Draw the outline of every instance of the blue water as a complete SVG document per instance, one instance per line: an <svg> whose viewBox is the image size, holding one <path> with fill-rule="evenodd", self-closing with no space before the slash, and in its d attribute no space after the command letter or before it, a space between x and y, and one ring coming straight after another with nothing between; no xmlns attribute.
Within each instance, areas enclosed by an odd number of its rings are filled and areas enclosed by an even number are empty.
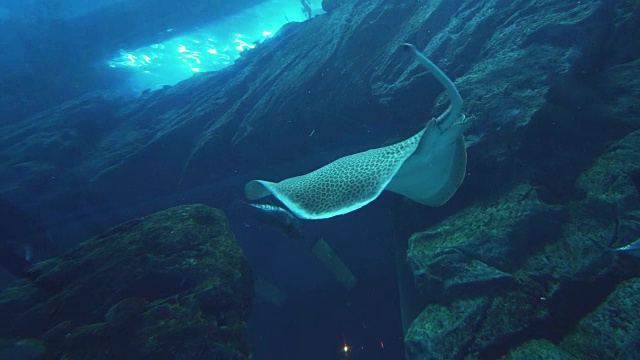
<svg viewBox="0 0 640 360"><path fill-rule="evenodd" d="M81 339L80 345L106 344L134 330L117 322L148 305L147 300L129 296L122 308L86 309L95 294L75 303L59 293L61 287L89 289L108 285L88 282L75 285L50 259L88 249L78 244L123 223L112 232L136 228L141 217L180 205L200 203L222 210L251 270L254 288L247 334L253 359L358 360L399 360L412 350L426 357L452 344L438 340L433 348L404 342L409 326L421 311L479 299L478 312L495 311L473 321L442 320L435 325L452 331L429 333L437 339L474 337L454 352L435 358L494 359L536 338L564 350L581 348L569 337L584 325L583 320L600 309L612 318L603 320L622 338L600 335L629 353L640 359L635 320L600 307L623 281L638 279L639 263L635 253L620 255L621 247L639 241L638 197L640 169L623 161L634 156L634 139L617 144L639 128L637 74L639 50L628 44L638 30L639 6L624 1L544 2L514 10L509 2L447 0L430 2L381 1L380 9L366 9L368 1L335 1L345 8L369 11L364 17L356 11L348 18L323 11L321 0L310 1L313 17L308 19L299 0L178 1L170 0L27 0L0 2L0 289L10 289L0 297L0 332L0 359L66 358L46 352L64 339ZM277 181L313 171L343 156L397 143L424 129L443 129L443 123L432 119L445 111L449 99L440 83L400 44L413 42L458 85L470 123L464 138L468 152L464 184L444 206L430 207L388 191L357 211L321 220L300 220L288 211L286 198L274 192L252 208L242 189L252 179ZM417 232L434 229L433 242L452 246L437 250L421 274L413 274L407 263L408 240ZM161 278L162 268L155 274L112 289L115 304L124 288L138 287L155 291L183 290L184 278L139 285L138 280ZM466 216L472 219L467 228L479 244L466 244L436 225ZM162 315L182 317L177 308L193 300L174 295L153 306ZM346 280L331 272L337 269L324 263L315 246L325 243L332 250L323 254L347 267L353 277ZM188 342L199 334L188 333L179 339L190 348L189 358L210 358L207 346ZM215 323L223 337L232 337L224 304L199 304L223 313ZM48 305L5 304L26 288ZM96 327L84 328L59 317L83 309ZM494 277L504 276L520 293L506 286L494 297ZM169 249L139 249L139 259L151 262L146 250L171 257ZM475 278L462 270L480 264L491 269ZM503 198L520 185L531 187L517 200ZM91 265L109 274L110 258ZM101 339L101 325L122 326ZM198 248L181 265L198 264ZM546 7L556 11L560 20L545 18ZM104 358L117 358L117 352L105 345ZM523 319L503 314L523 308ZM451 318L464 313L464 307L451 310ZM444 287L473 284L462 291ZM158 230L163 236L172 231L169 225ZM184 358L169 350L166 359ZM536 348L543 357L554 351ZM474 218L468 209L483 209ZM538 272L522 273L536 264Z"/></svg>

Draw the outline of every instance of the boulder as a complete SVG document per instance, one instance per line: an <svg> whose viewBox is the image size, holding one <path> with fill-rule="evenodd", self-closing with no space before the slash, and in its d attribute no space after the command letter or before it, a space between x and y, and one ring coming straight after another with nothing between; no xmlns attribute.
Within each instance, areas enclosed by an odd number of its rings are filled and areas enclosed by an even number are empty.
<svg viewBox="0 0 640 360"><path fill-rule="evenodd" d="M494 290L503 288L514 282L514 278L509 273L519 268L533 250L542 248L545 242L551 241L561 224L563 210L559 207L545 204L540 201L532 187L524 185L514 188L502 197L488 203L474 206L425 231L414 234L409 240L409 248L407 259L414 272L417 284L423 291L433 297L438 295L437 290L441 289L443 297L473 296L481 293L490 294Z"/></svg>
<svg viewBox="0 0 640 360"><path fill-rule="evenodd" d="M25 349L26 343L12 342L13 339L31 339L29 346L32 352L36 344L43 344L42 356L48 358L85 359L116 358L157 359L175 358L250 359L250 353L247 335L247 322L253 299L253 282L248 264L221 211L201 205L187 205L169 209L146 217L128 221L82 243L64 255L33 265L28 276L0 293L0 319L3 324L12 324L0 328L0 339L6 339L5 352Z"/></svg>

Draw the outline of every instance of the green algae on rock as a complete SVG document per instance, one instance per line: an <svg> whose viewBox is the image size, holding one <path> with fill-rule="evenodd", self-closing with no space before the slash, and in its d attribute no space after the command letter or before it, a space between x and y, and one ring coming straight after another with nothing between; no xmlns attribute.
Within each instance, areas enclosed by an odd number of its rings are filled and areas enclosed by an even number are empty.
<svg viewBox="0 0 640 360"><path fill-rule="evenodd" d="M405 341L410 359L437 359L452 354L461 359L520 359L525 358L558 359L606 358L633 359L638 349L637 309L640 299L637 291L640 262L617 254L613 249L640 237L638 190L640 131L635 131L613 144L602 154L577 179L576 186L584 192L582 198L563 205L548 205L539 199L537 188L525 183L503 190L502 195L492 200L485 200L421 232L414 234L410 240L408 258L425 305L408 330Z"/></svg>
<svg viewBox="0 0 640 360"><path fill-rule="evenodd" d="M471 291L486 294L496 287L501 287L513 282L512 276L508 273L520 267L526 256L527 249L531 247L541 247L545 237L532 238L532 236L552 232L558 227L557 218L561 209L556 206L546 205L539 200L533 187L522 185L514 188L502 197L492 202L476 206L444 222L425 231L413 235L409 241L408 260L416 276L416 280L421 287L428 287L427 292L441 287L445 295L454 292L456 296L464 292L469 296Z"/></svg>
<svg viewBox="0 0 640 360"><path fill-rule="evenodd" d="M32 280L20 280L0 294L0 320L15 326L0 328L0 339L39 338L46 346L46 355L72 359L109 357L114 358L160 359L169 356L235 359L250 359L250 353L247 336L246 322L253 302L253 281L248 264L221 211L202 205L178 206L143 218L128 221L84 242L61 257L36 264L31 271Z"/></svg>
<svg viewBox="0 0 640 360"><path fill-rule="evenodd" d="M583 318L578 324L574 332L563 341L561 345L578 358L617 359L637 359L640 347L640 315L638 311L640 304L640 279L636 278L620 283L616 288L614 292L594 311Z"/></svg>

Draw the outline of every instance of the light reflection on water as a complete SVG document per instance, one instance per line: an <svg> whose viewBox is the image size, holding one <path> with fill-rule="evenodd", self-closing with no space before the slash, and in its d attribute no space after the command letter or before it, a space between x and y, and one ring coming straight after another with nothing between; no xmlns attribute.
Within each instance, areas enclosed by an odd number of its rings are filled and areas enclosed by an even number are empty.
<svg viewBox="0 0 640 360"><path fill-rule="evenodd" d="M176 37L158 44L154 44L133 50L121 50L119 56L109 61L108 66L112 68L127 69L132 72L128 84L124 85L130 90L138 92L148 88L156 89L166 85L172 85L198 72L215 71L230 65L238 58L243 51L254 48L256 43L273 36L288 21L304 21L307 17L301 12L299 0L272 0L258 5L200 28L193 32ZM322 13L322 9L314 9L314 14ZM174 29L167 29L171 33Z"/></svg>

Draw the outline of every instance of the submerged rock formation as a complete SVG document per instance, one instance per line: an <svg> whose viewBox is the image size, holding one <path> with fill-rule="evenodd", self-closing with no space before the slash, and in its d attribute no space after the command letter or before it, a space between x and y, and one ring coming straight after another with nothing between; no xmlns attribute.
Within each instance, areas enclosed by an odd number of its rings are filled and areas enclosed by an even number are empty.
<svg viewBox="0 0 640 360"><path fill-rule="evenodd" d="M0 321L7 326L0 327L0 354L16 354L27 351L48 358L83 359L116 358L157 359L179 358L250 359L246 324L253 300L253 282L249 267L222 213L218 210L200 204L172 208L146 217L125 222L94 238L84 242L63 256L39 263L32 267L28 276L0 294Z"/></svg>
<svg viewBox="0 0 640 360"><path fill-rule="evenodd" d="M428 304L408 329L406 340L407 350L411 359L457 358L481 359L519 359L538 352L537 358L582 359L587 358L610 359L635 359L640 351L640 329L635 324L637 317L634 310L640 302L640 295L637 291L640 262L612 249L634 242L640 236L638 175L640 171L640 129L611 146L578 180L577 184L584 192L584 197L565 205L546 205L537 198L536 189L526 185L519 185L493 200L476 205L411 238L408 258L414 272L416 283Z"/></svg>

